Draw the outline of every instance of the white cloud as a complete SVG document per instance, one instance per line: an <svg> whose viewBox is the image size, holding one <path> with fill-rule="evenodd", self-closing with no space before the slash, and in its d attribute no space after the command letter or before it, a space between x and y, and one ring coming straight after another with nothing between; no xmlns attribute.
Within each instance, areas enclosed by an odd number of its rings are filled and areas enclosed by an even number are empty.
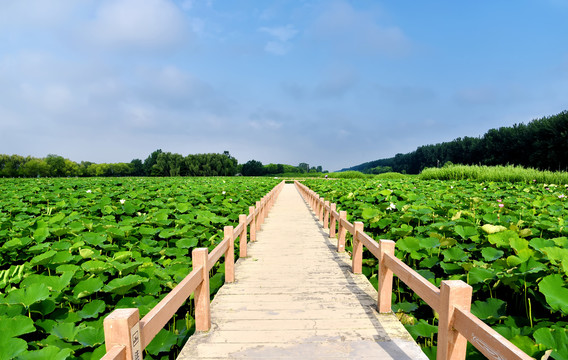
<svg viewBox="0 0 568 360"><path fill-rule="evenodd" d="M88 35L91 40L104 47L133 49L154 49L167 48L180 43L183 39L187 30L185 19L178 7L168 0L107 0L97 9L95 18L88 28Z"/></svg>
<svg viewBox="0 0 568 360"><path fill-rule="evenodd" d="M406 54L410 48L410 42L399 27L382 25L369 13L355 10L349 2L341 1L335 1L321 13L321 14L314 22L309 32L317 41L326 41L330 43L336 51L343 52L348 51L358 53L380 53L392 56L398 56Z"/></svg>
<svg viewBox="0 0 568 360"><path fill-rule="evenodd" d="M265 48L264 48L266 52L271 53L275 55L284 55L289 51L291 47L289 44L275 41L269 41L265 46Z"/></svg>
<svg viewBox="0 0 568 360"><path fill-rule="evenodd" d="M283 55L289 52L291 48L290 40L291 40L300 32L292 25L289 24L285 26L275 27L262 27L258 30L271 36L273 40L267 42L265 46L265 51L277 55Z"/></svg>
<svg viewBox="0 0 568 360"><path fill-rule="evenodd" d="M57 25L70 15L78 5L78 2L74 0L52 0L48 1L42 0L3 0L1 5L0 18L0 28L4 25L31 26L36 27Z"/></svg>
<svg viewBox="0 0 568 360"><path fill-rule="evenodd" d="M259 30L268 34L274 37L279 41L283 42L287 42L293 38L298 34L298 30L295 29L293 25L287 24L289 25L278 27L261 27Z"/></svg>

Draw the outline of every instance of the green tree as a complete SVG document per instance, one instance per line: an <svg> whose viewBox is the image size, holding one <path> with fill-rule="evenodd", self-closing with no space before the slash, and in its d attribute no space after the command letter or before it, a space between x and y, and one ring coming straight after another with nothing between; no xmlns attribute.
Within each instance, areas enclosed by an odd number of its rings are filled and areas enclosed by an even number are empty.
<svg viewBox="0 0 568 360"><path fill-rule="evenodd" d="M249 160L248 162L243 165L242 174L242 175L247 176L260 176L264 175L264 168L261 162L259 161L253 160Z"/></svg>

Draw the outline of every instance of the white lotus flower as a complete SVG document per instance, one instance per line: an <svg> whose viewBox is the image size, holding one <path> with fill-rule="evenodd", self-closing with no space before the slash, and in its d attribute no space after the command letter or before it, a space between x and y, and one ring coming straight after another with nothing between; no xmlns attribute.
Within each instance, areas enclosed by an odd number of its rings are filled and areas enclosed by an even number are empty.
<svg viewBox="0 0 568 360"><path fill-rule="evenodd" d="M390 210L394 210L396 209L396 205L395 204L391 202L387 209Z"/></svg>
<svg viewBox="0 0 568 360"><path fill-rule="evenodd" d="M125 199L121 199L120 202L122 204L124 204L126 200Z"/></svg>

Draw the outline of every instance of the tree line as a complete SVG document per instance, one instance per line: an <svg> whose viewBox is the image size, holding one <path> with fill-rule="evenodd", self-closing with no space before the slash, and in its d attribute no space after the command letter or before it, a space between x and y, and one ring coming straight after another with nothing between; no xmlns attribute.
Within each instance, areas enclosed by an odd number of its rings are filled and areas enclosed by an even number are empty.
<svg viewBox="0 0 568 360"><path fill-rule="evenodd" d="M560 171L568 171L568 110L556 115L533 120L527 124L516 124L510 127L501 127L497 129L491 129L482 136L458 138L450 142L421 146L414 151L406 154L396 154L393 158L382 159L361 164L345 170L355 170L367 173L376 173L391 171L412 174L417 174L423 169L429 167L439 167L449 162L454 164L473 165L517 165L541 170Z"/></svg>
<svg viewBox="0 0 568 360"><path fill-rule="evenodd" d="M233 176L239 174L246 176L254 176L275 175L285 173L322 172L322 166L310 168L307 163L301 163L297 166L282 164L272 164L264 165L259 161L253 159L241 165L227 150L222 154L215 153L182 155L177 153L165 152L159 149L150 154L145 160L135 159L128 163L104 163L98 164L86 161L78 163L55 154L51 154L44 158L26 157L18 155L6 155L0 154L0 177L99 177L122 176Z"/></svg>

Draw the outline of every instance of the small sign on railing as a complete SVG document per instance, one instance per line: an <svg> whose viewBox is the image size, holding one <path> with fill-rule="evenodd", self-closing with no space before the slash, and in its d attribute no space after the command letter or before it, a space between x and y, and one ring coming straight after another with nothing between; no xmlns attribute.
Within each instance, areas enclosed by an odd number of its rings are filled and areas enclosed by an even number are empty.
<svg viewBox="0 0 568 360"><path fill-rule="evenodd" d="M131 341L132 351L132 360L142 360L142 353L140 337L140 324L138 321L130 330Z"/></svg>

